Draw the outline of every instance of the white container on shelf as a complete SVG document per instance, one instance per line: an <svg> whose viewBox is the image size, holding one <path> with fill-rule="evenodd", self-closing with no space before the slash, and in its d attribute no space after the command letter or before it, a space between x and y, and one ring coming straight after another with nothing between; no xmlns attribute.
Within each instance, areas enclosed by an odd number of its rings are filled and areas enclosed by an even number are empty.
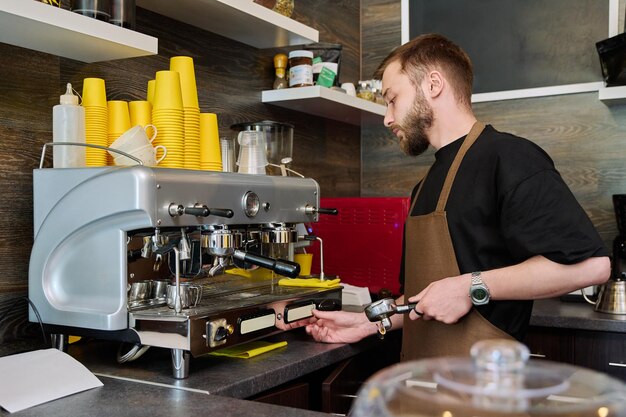
<svg viewBox="0 0 626 417"><path fill-rule="evenodd" d="M60 96L60 104L53 106L53 143L66 142L85 143L85 112L83 107L78 104L78 96L74 95L72 91L72 86L68 82L66 93ZM77 168L85 166L85 147L81 146L61 145L53 146L53 168Z"/></svg>

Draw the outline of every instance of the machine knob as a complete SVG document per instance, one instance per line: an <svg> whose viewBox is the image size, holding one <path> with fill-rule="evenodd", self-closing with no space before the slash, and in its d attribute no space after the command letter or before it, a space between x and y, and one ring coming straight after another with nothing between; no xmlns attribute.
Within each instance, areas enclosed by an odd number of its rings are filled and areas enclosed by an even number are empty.
<svg viewBox="0 0 626 417"><path fill-rule="evenodd" d="M304 209L305 210L305 214L309 215L318 213L321 214L337 215L339 211L335 208L318 208L314 206L308 205L306 205Z"/></svg>
<svg viewBox="0 0 626 417"><path fill-rule="evenodd" d="M171 217L174 217L181 216L185 213L185 209L184 206L176 203L171 203L169 206L168 211Z"/></svg>
<svg viewBox="0 0 626 417"><path fill-rule="evenodd" d="M210 215L212 215L220 217L231 218L234 216L234 212L232 209L214 208L210 208L209 211L210 211Z"/></svg>
<svg viewBox="0 0 626 417"><path fill-rule="evenodd" d="M189 207L183 208L182 213L180 211L181 204L176 209L176 213L180 213L175 215L180 215L184 214L191 215L198 217L207 217L211 215L221 217L232 218L234 215L234 211L230 209L213 208L209 208L205 205L196 204L196 205ZM172 215L172 205L170 205L170 215Z"/></svg>
<svg viewBox="0 0 626 417"><path fill-rule="evenodd" d="M184 214L192 215L198 217L207 217L211 214L209 208L205 205L198 205L196 206L190 207L186 207L184 210Z"/></svg>
<svg viewBox="0 0 626 417"><path fill-rule="evenodd" d="M221 341L225 339L230 335L234 333L234 327L229 324L224 327L219 327L216 331L214 337L214 341L217 342Z"/></svg>

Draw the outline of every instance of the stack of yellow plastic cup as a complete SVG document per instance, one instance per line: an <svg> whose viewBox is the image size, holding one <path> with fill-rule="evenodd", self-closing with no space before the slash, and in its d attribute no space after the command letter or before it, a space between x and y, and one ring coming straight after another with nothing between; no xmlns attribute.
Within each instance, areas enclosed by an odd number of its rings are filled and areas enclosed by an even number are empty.
<svg viewBox="0 0 626 417"><path fill-rule="evenodd" d="M103 79L97 78L85 78L83 82L82 104L85 110L85 123L86 143L102 146L107 146L108 142L108 113L105 83ZM104 150L86 147L86 166L91 167L106 166L108 153Z"/></svg>
<svg viewBox="0 0 626 417"><path fill-rule="evenodd" d="M152 105L153 105L154 97L154 92L155 88L156 80L153 79L148 81L147 90L147 94L146 101L147 101Z"/></svg>
<svg viewBox="0 0 626 417"><path fill-rule="evenodd" d="M214 171L222 171L222 165L221 152L218 128L217 115L213 113L200 113L200 169Z"/></svg>
<svg viewBox="0 0 626 417"><path fill-rule="evenodd" d="M184 158L184 167L187 169L200 169L200 114L195 76L193 58L186 56L175 56L170 59L170 70L178 72L180 76L181 89L184 115L184 139L185 143Z"/></svg>
<svg viewBox="0 0 626 417"><path fill-rule="evenodd" d="M112 100L107 102L108 106L108 141L107 146L111 146L112 143L132 126L130 120L128 103L126 101L118 100ZM114 165L112 155L108 155L107 161L109 165Z"/></svg>
<svg viewBox="0 0 626 417"><path fill-rule="evenodd" d="M184 125L183 106L180 79L179 73L175 71L158 71L156 74L156 80L152 111L152 124L157 128L158 134L153 143L155 145L161 145L167 147L167 155L163 161L158 165L161 167L172 168L184 168Z"/></svg>
<svg viewBox="0 0 626 417"><path fill-rule="evenodd" d="M141 100L135 101L129 101L129 114L131 126L140 125L145 128L147 124L148 125L152 124L152 106L150 102Z"/></svg>

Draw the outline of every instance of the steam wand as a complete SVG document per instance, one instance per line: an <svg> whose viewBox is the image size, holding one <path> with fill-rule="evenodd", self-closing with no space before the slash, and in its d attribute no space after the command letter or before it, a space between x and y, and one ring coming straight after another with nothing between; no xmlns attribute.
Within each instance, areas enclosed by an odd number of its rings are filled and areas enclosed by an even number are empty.
<svg viewBox="0 0 626 417"><path fill-rule="evenodd" d="M174 309L176 314L182 313L182 304L180 288L180 252L176 245L170 242L169 244L161 246L155 253L161 256L173 250L175 257L175 274L176 286L175 305Z"/></svg>

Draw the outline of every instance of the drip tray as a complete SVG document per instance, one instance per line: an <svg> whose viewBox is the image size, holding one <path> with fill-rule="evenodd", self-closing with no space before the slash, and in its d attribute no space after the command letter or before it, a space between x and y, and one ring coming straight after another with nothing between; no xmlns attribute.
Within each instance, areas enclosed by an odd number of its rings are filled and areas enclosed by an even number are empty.
<svg viewBox="0 0 626 417"><path fill-rule="evenodd" d="M193 281L193 283L202 285L202 297L199 303L194 307L184 310L177 315L173 309L162 305L133 312L135 318L151 318L172 316L181 317L207 316L219 313L249 307L267 305L284 300L290 300L309 297L330 290L321 288L293 287L280 286L271 280L265 279L258 279L225 274L214 277L205 278Z"/></svg>

